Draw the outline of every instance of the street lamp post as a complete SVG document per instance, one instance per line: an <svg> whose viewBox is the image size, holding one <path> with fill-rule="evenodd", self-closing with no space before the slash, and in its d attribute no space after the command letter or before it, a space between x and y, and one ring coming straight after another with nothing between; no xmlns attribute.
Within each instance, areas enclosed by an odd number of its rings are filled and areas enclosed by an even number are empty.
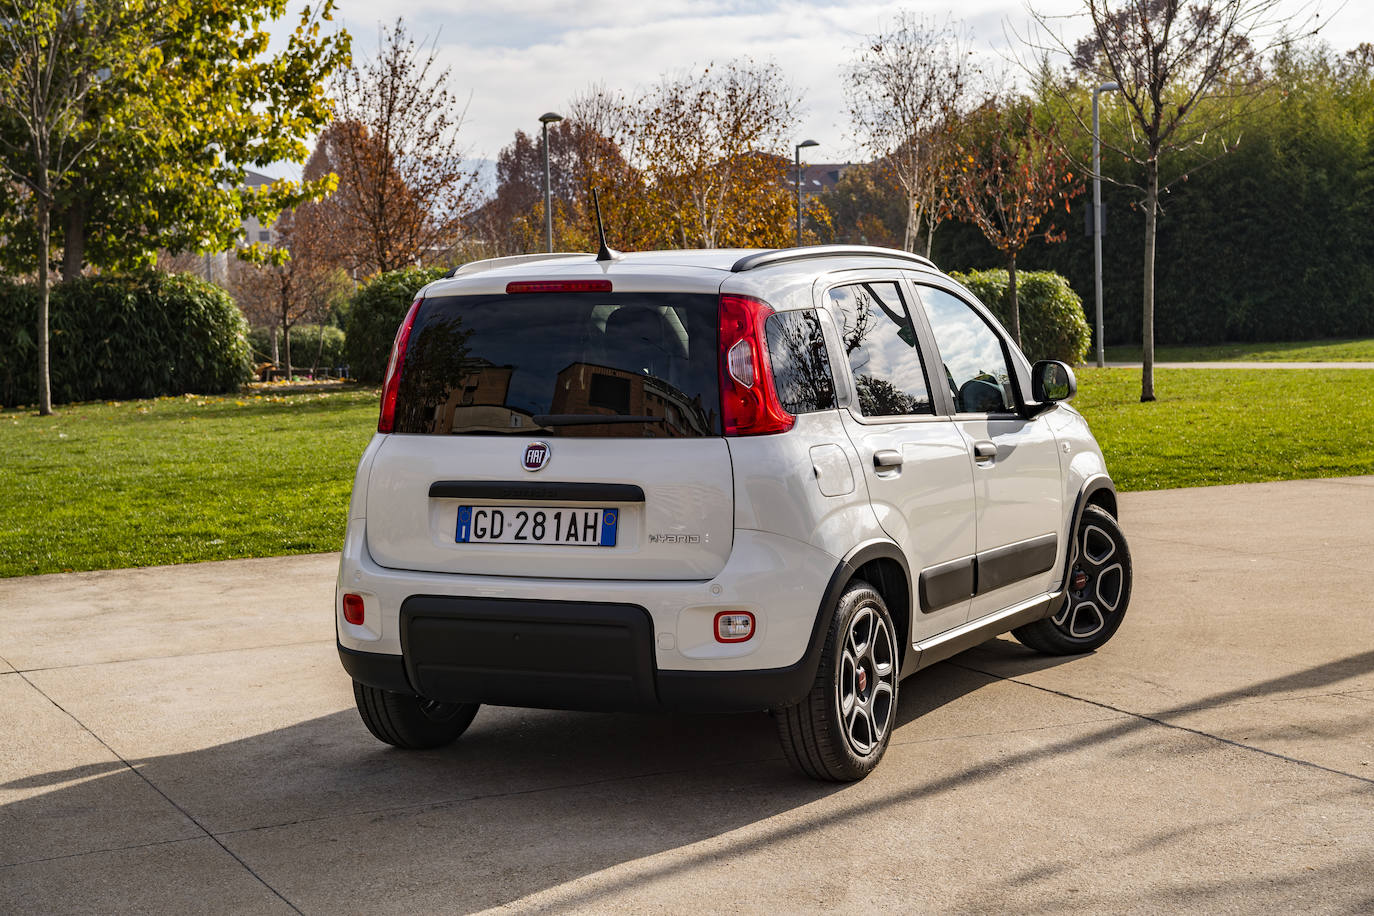
<svg viewBox="0 0 1374 916"><path fill-rule="evenodd" d="M1120 84L1108 81L1097 87L1093 94L1092 125L1093 208L1092 217L1095 277L1096 363L1098 368L1102 368L1104 364L1102 266L1102 213L1100 183L1099 97L1102 92L1120 90Z"/></svg>
<svg viewBox="0 0 1374 916"><path fill-rule="evenodd" d="M562 116L553 112L548 112L539 117L542 127L544 178L544 204L546 228L546 247L548 252L553 253L553 241L551 195L549 141L549 124L563 120Z"/></svg>
<svg viewBox="0 0 1374 916"><path fill-rule="evenodd" d="M795 150L795 160L796 166L795 181L796 203L796 247L802 247L802 219L801 196L801 164L800 153L801 149L818 146L818 142L808 139L796 145Z"/></svg>

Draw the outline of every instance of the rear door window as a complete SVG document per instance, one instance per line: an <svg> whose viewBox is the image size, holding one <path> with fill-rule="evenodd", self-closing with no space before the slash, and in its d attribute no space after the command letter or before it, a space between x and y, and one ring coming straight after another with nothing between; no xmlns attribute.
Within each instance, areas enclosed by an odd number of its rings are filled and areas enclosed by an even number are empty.
<svg viewBox="0 0 1374 916"><path fill-rule="evenodd" d="M523 295L448 296L424 300L418 312L402 370L396 409L396 432L419 434L498 434L597 437L695 437L719 435L718 330L717 298L712 295L657 293L548 293Z"/></svg>
<svg viewBox="0 0 1374 916"><path fill-rule="evenodd" d="M841 329L841 337L853 374L861 412L866 418L932 414L934 409L914 326L897 283L884 281L850 285L830 289L828 297Z"/></svg>

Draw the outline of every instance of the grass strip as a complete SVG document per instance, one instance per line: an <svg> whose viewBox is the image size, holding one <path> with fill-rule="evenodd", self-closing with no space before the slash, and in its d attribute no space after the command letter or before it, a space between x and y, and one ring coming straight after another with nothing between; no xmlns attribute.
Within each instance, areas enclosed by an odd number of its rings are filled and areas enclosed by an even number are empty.
<svg viewBox="0 0 1374 916"><path fill-rule="evenodd" d="M362 389L336 392L176 398L66 406L45 419L23 411L0 411L0 576L138 566L336 550L342 542L348 498L357 460L376 427L377 391ZM1363 370L1287 370L1281 371L1157 370L1157 402L1139 403L1140 372L1133 369L1081 369L1077 406L1087 417L1121 491L1374 473L1374 372Z"/></svg>

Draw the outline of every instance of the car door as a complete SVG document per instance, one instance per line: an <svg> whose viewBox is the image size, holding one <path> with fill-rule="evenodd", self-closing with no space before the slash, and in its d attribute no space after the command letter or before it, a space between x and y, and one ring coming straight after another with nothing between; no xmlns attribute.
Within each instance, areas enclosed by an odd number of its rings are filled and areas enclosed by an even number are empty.
<svg viewBox="0 0 1374 916"><path fill-rule="evenodd" d="M933 347L923 322L913 320L909 306L910 292L898 271L865 274L863 282L847 281L824 286L820 298L836 324L849 373L849 404L841 412L845 429L861 460L871 504L883 529L902 550L913 578L911 642L917 642L965 623L969 611L975 546L973 474L964 437L943 407L948 400L932 389L924 353Z"/></svg>
<svg viewBox="0 0 1374 916"><path fill-rule="evenodd" d="M964 438L967 462L973 476L977 520L976 579L969 619L975 619L1049 592L1060 545L1063 514L1060 464L1056 440L1045 418L1027 418L1020 413L1009 341L981 307L975 306L953 290L916 277L915 288L939 354L938 373L953 399L954 425Z"/></svg>

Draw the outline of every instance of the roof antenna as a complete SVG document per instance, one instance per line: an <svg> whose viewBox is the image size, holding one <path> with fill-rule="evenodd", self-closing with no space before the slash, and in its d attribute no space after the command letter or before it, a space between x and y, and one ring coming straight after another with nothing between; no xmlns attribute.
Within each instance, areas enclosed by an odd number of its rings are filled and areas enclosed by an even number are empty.
<svg viewBox="0 0 1374 916"><path fill-rule="evenodd" d="M596 260L600 262L617 260L622 257L622 253L608 247L599 202L599 190L593 187L592 192L600 246Z"/></svg>

